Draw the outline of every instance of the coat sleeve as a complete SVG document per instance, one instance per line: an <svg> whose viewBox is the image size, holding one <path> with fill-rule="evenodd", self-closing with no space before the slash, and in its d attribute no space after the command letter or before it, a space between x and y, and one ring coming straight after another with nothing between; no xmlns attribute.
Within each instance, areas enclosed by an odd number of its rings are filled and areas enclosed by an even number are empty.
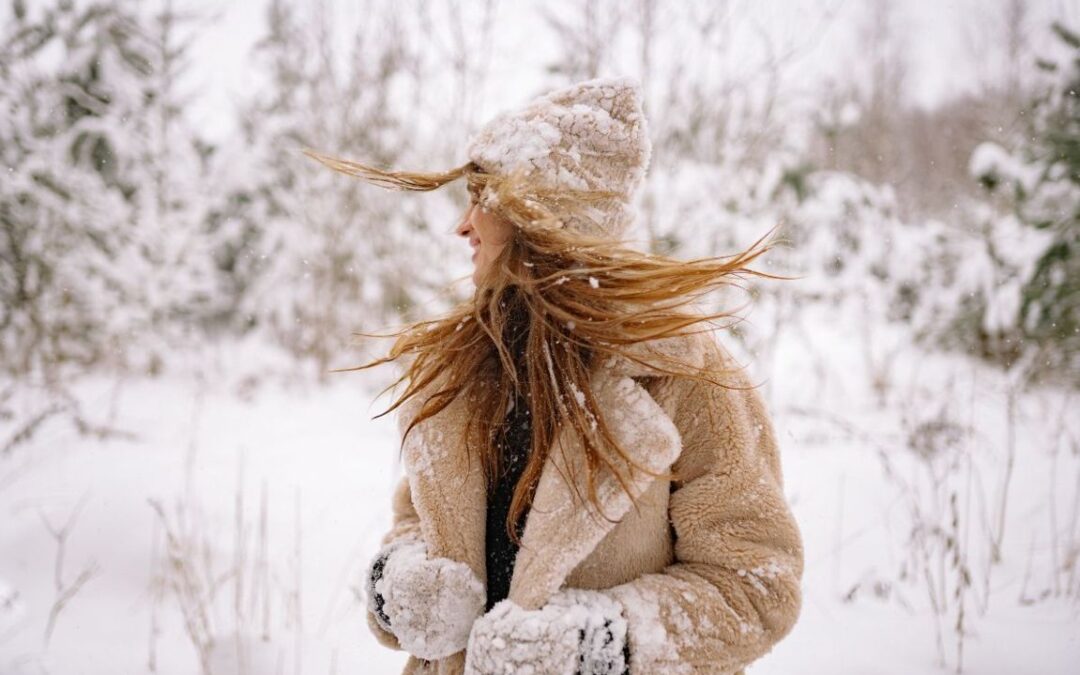
<svg viewBox="0 0 1080 675"><path fill-rule="evenodd" d="M803 551L800 533L785 498L776 439L762 399L756 389L732 390L718 385L683 379L673 419L682 437L683 449L675 465L668 512L675 537L674 562L660 573L645 575L607 591L622 603L628 626L631 673L734 672L760 657L791 630L800 612ZM741 371L724 379L744 388L749 383Z"/></svg>
<svg viewBox="0 0 1080 675"><path fill-rule="evenodd" d="M394 543L407 540L416 541L424 541L420 528L420 518L413 504L413 491L409 488L408 475L403 475L397 483L390 506L391 516L390 530L382 538L376 558L383 557L382 564L386 564L387 547ZM368 627L380 644L393 649L402 650L401 645L394 634L381 627L369 603L366 611ZM414 419L408 416L415 412L409 401L397 417L397 431L400 437L404 435L406 425L404 421ZM373 566L368 566L367 571L368 575L375 573ZM372 580L366 578L367 589L372 588Z"/></svg>
<svg viewBox="0 0 1080 675"><path fill-rule="evenodd" d="M376 557L380 556L387 547L398 542L409 540L422 541L419 518L412 503L411 492L407 476L403 476L399 481L392 498L392 524L390 529L383 537L381 541L381 549ZM369 605L366 611L366 617L369 628L379 642L385 646L397 650L402 649L396 637L379 624ZM368 567L368 574L372 574L372 568Z"/></svg>

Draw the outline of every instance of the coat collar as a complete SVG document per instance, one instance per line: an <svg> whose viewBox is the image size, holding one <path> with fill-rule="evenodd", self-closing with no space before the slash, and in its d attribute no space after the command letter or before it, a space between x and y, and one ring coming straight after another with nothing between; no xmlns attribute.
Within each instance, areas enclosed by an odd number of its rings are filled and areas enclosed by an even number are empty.
<svg viewBox="0 0 1080 675"><path fill-rule="evenodd" d="M632 506L631 498L611 473L601 475L597 484L600 512L584 500L587 491L580 462L582 455L581 442L571 430L560 431L542 472L527 519L511 582L510 599L526 609L540 608ZM415 428L402 448L415 508L431 555L449 558L468 564L481 579L486 579L485 558L486 492L482 469L478 461L469 461L463 438L468 412L464 401L459 399ZM678 358L682 363L700 367L704 359L703 342L696 335L640 343L623 349L623 354L600 365L592 375L592 387L599 409L631 461L656 473L669 469L681 450L681 439L672 421L634 378L660 375L655 366L666 367L668 358ZM654 478L625 464L623 474L631 494L637 499ZM403 408L400 421L411 420L419 406L414 398Z"/></svg>

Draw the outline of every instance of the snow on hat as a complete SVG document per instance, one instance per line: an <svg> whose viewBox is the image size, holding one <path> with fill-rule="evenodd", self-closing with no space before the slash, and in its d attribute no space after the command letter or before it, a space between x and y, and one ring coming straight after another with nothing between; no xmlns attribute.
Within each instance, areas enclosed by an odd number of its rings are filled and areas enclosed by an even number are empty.
<svg viewBox="0 0 1080 675"><path fill-rule="evenodd" d="M651 144L642 107L640 84L630 76L587 80L543 95L522 108L501 113L477 131L468 143L467 152L470 159L488 173L504 176L523 171L530 180L555 189L614 191L619 197L595 202L566 216L563 224L569 229L593 236L620 237L632 221L634 213L630 202L644 178L651 155ZM480 203L484 205L491 196L486 189Z"/></svg>

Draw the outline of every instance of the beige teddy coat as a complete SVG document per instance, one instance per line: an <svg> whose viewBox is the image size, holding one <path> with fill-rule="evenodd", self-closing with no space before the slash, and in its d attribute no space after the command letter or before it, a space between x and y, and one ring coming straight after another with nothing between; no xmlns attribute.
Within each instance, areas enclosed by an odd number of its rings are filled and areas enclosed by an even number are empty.
<svg viewBox="0 0 1080 675"><path fill-rule="evenodd" d="M776 438L760 394L710 333L636 344L626 355L598 366L591 382L598 405L627 454L653 471L673 470L673 480L656 479L638 470L629 484L638 501L636 508L610 475L604 475L598 490L604 518L576 498L561 476L581 445L570 432L562 433L543 470L526 523L511 582L510 599L528 610L543 606L551 594L565 587L601 590L621 603L627 620L632 673L739 673L790 631L800 611L803 552L799 530L785 499ZM413 429L403 447L405 474L393 498L393 524L383 544L403 538L423 538L431 555L463 562L485 581L485 484L478 461L469 461L462 438L467 412L460 400ZM740 389L730 389L684 376L665 376L649 366L669 355L704 369L737 368L714 378ZM410 655L404 673L462 674L466 655L461 652L431 663ZM368 625L382 644L400 650L396 638L378 626L369 610ZM402 430L418 409L413 398L398 417Z"/></svg>

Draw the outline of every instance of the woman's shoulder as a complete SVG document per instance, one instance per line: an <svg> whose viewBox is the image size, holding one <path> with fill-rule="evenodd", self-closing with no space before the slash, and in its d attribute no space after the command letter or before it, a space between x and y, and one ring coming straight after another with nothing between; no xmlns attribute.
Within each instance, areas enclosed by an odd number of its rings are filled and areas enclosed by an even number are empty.
<svg viewBox="0 0 1080 675"><path fill-rule="evenodd" d="M625 354L612 362L612 366L618 373L632 378L641 383L681 429L704 415L732 426L758 426L767 416L761 396L746 364L740 362L723 342L724 337L715 331L700 331L632 345Z"/></svg>
<svg viewBox="0 0 1080 675"><path fill-rule="evenodd" d="M737 366L735 359L722 344L715 330L697 331L635 343L623 347L618 355L610 358L605 365L616 374L632 377L665 377L679 379L696 379L696 375L708 376L719 371L735 370Z"/></svg>

